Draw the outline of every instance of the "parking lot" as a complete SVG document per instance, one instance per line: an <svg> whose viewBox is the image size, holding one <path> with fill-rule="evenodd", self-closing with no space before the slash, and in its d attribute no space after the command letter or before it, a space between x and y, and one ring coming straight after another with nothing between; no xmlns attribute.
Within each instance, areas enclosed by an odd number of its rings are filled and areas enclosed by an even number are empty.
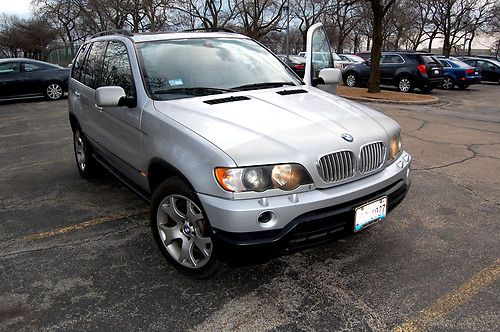
<svg viewBox="0 0 500 332"><path fill-rule="evenodd" d="M106 173L91 182L81 179L76 168L67 113L67 100L52 102L37 100L0 103L0 301L0 330L65 330L272 331L391 331L491 331L500 329L499 311L500 241L500 85L483 84L464 91L433 91L441 100L440 104L420 106L375 103L368 105L396 119L401 124L405 148L413 155L412 186L405 200L383 221L354 236L296 254L275 259L268 264L231 269L209 280L201 281L185 278L165 263L150 234L148 205L113 177Z"/></svg>

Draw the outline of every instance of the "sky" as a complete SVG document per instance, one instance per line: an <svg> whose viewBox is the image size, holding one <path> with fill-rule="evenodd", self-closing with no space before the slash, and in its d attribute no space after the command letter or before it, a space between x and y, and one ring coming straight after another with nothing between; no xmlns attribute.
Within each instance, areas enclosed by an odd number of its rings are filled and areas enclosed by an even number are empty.
<svg viewBox="0 0 500 332"><path fill-rule="evenodd" d="M26 17L30 15L30 0L0 0L0 13L13 14L21 16Z"/></svg>

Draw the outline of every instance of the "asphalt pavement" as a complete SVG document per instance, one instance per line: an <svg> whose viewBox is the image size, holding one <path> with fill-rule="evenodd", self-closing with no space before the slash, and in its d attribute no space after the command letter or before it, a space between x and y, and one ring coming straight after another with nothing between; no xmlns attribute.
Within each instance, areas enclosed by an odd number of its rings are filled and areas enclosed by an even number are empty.
<svg viewBox="0 0 500 332"><path fill-rule="evenodd" d="M26 330L105 331L124 330L219 331L500 331L499 279L500 275L500 86L483 84L464 91L433 91L441 100L440 104L421 106L410 105L366 104L394 118L401 124L404 147L413 155L412 186L405 200L383 221L356 235L299 253L275 259L266 264L231 269L209 280L199 281L184 277L167 265L153 241L148 224L149 206L112 176L105 173L90 182L80 178L74 160L66 100L51 102L39 100L0 103L0 331Z"/></svg>

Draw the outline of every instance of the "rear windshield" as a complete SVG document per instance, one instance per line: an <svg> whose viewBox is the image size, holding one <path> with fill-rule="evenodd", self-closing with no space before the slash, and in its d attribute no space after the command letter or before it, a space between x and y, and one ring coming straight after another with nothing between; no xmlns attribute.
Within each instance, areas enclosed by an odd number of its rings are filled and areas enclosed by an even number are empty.
<svg viewBox="0 0 500 332"><path fill-rule="evenodd" d="M439 64L438 60L433 56L427 55L421 55L421 58L424 64Z"/></svg>

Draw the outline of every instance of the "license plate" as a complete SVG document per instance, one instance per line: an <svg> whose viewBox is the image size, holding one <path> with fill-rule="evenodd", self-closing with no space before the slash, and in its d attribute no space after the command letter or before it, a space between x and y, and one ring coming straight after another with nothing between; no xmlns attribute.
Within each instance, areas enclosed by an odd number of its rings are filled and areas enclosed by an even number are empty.
<svg viewBox="0 0 500 332"><path fill-rule="evenodd" d="M387 197L383 197L368 203L355 209L355 216L354 231L357 232L374 223L380 220L385 218L387 211Z"/></svg>

